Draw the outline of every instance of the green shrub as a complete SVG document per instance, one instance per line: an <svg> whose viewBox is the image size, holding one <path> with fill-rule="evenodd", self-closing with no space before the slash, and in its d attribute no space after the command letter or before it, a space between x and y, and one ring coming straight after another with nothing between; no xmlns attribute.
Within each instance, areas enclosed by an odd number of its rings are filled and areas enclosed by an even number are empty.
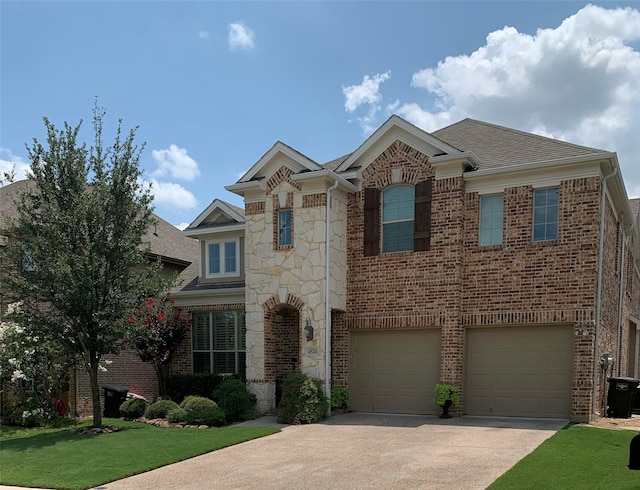
<svg viewBox="0 0 640 490"><path fill-rule="evenodd" d="M349 409L350 405L349 394L347 388L339 386L331 386L331 409Z"/></svg>
<svg viewBox="0 0 640 490"><path fill-rule="evenodd" d="M159 400L150 405L146 410L144 416L149 419L166 418L168 412L173 409L179 408L179 405L171 400Z"/></svg>
<svg viewBox="0 0 640 490"><path fill-rule="evenodd" d="M299 424L314 423L318 422L326 417L329 403L322 390L322 385L320 380L309 377L303 374L294 374L287 377L283 384L283 389L282 398L278 410L277 421L280 423Z"/></svg>
<svg viewBox="0 0 640 490"><path fill-rule="evenodd" d="M182 408L181 409L180 407L169 410L166 417L169 422L174 423L184 422L187 412L187 411Z"/></svg>
<svg viewBox="0 0 640 490"><path fill-rule="evenodd" d="M133 420L139 418L143 416L149 404L146 400L139 398L131 398L122 403L119 408L120 414L127 420Z"/></svg>
<svg viewBox="0 0 640 490"><path fill-rule="evenodd" d="M193 396L188 396L181 402L180 407L189 412L199 411L218 407L216 403L212 400L208 398L199 396L195 396L191 395Z"/></svg>
<svg viewBox="0 0 640 490"><path fill-rule="evenodd" d="M227 421L246 420L250 420L256 418L257 414L256 403L256 396L247 389L246 384L237 379L228 379L223 382L218 389L213 392L213 398L226 415Z"/></svg>
<svg viewBox="0 0 640 490"><path fill-rule="evenodd" d="M225 424L225 413L217 406L191 411L186 411L182 421L187 424L194 425L221 426Z"/></svg>
<svg viewBox="0 0 640 490"><path fill-rule="evenodd" d="M239 375L235 374L220 374L197 373L193 374L176 374L168 376L167 385L167 392L171 399L177 402L181 402L187 395L196 395L206 397L210 396L213 391L218 388L221 383L227 379L240 379Z"/></svg>

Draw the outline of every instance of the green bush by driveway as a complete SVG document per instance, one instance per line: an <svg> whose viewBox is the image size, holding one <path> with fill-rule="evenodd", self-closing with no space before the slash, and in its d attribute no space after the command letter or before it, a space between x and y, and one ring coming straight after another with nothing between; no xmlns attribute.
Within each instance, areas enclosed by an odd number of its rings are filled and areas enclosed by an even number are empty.
<svg viewBox="0 0 640 490"><path fill-rule="evenodd" d="M142 423L124 421L120 419L104 419L105 424L123 427L123 431L106 434L90 435L74 434L68 429L27 429L3 428L0 432L0 484L57 489L86 489L252 439L275 433L278 429L254 427L234 426L212 429L158 428Z"/></svg>

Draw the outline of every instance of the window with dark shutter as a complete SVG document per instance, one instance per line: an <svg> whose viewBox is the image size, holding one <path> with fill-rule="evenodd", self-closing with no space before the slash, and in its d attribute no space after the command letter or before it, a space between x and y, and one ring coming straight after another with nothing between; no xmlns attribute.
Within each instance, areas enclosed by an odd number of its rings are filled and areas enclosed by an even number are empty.
<svg viewBox="0 0 640 490"><path fill-rule="evenodd" d="M432 177L425 181L419 182L415 187L415 199L414 204L415 208L414 215L414 251L426 251L430 249L431 227L431 212L432 190Z"/></svg>
<svg viewBox="0 0 640 490"><path fill-rule="evenodd" d="M374 256L379 254L380 248L380 190L375 188L365 188L364 193L364 256Z"/></svg>

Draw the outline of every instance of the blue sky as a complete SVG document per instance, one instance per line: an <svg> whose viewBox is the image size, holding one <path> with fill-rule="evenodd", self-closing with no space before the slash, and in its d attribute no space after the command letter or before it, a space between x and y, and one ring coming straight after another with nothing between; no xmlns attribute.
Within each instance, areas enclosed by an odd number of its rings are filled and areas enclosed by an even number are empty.
<svg viewBox="0 0 640 490"><path fill-rule="evenodd" d="M145 180L153 183L156 213L177 226L189 224L215 197L242 206L241 198L224 190L247 170L279 139L321 164L355 149L394 112L429 132L470 117L618 153L630 198L640 196L640 139L638 135L640 108L640 10L638 2L481 2L326 2L14 1L0 0L0 171L15 166L21 178L28 164L25 146L35 137L44 142L43 115L59 126L84 120L82 139L91 142L91 111L95 96L106 110L107 143L120 117L125 128L139 126L137 141L147 143L141 159Z"/></svg>

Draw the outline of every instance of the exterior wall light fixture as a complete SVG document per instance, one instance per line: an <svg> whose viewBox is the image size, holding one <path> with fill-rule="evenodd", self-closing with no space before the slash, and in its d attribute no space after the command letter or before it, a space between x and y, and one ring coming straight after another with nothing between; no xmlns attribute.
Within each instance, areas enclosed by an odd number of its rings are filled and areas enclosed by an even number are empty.
<svg viewBox="0 0 640 490"><path fill-rule="evenodd" d="M575 333L576 336L581 335L581 336L585 336L589 335L589 332L587 327L583 326L580 326L576 328Z"/></svg>
<svg viewBox="0 0 640 490"><path fill-rule="evenodd" d="M307 341L311 341L313 339L314 335L314 330L311 324L310 318L308 316L305 322L304 330L305 336Z"/></svg>

